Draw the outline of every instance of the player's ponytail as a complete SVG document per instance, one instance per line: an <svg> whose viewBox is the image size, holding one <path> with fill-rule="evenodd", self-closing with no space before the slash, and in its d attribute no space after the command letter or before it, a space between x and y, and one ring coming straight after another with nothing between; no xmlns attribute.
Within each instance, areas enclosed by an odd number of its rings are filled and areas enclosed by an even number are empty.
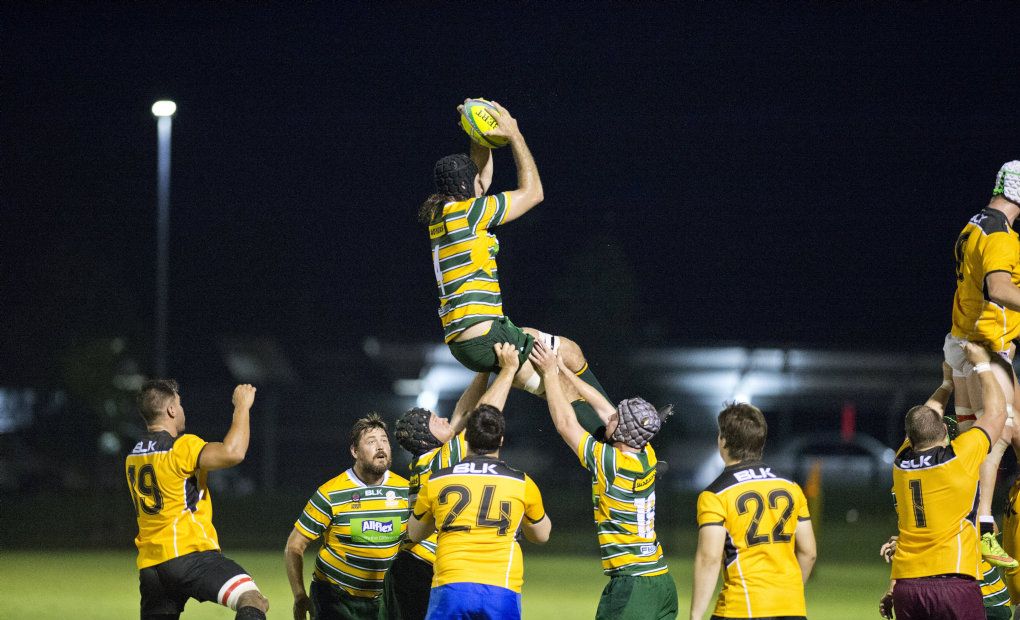
<svg viewBox="0 0 1020 620"><path fill-rule="evenodd" d="M432 194L425 200L419 209L418 214L418 219L420 223L427 225L433 221L438 210L447 202L451 201L450 197L440 194Z"/></svg>

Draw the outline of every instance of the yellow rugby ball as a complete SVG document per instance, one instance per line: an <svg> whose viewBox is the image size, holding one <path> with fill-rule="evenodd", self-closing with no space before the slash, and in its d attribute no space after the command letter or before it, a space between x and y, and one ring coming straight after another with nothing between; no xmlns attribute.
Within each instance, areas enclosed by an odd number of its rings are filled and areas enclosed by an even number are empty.
<svg viewBox="0 0 1020 620"><path fill-rule="evenodd" d="M489 101L482 99L469 99L464 104L460 122L463 129L473 141L488 148L498 148L506 145L508 141L505 137L486 135L490 131L498 126L499 111Z"/></svg>

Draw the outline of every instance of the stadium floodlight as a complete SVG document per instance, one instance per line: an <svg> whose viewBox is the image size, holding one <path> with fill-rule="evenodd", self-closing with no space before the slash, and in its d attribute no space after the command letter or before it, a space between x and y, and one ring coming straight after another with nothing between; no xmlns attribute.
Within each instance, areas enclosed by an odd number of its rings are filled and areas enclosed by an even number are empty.
<svg viewBox="0 0 1020 620"><path fill-rule="evenodd" d="M151 110L153 115L157 117L171 117L176 111L176 103L171 100L160 100L153 103Z"/></svg>
<svg viewBox="0 0 1020 620"><path fill-rule="evenodd" d="M157 282L155 351L155 372L157 377L164 377L166 373L166 354L168 301L168 264L170 192L170 151L172 122L177 106L172 100L155 101L151 108L153 115L157 118L158 148L157 227Z"/></svg>

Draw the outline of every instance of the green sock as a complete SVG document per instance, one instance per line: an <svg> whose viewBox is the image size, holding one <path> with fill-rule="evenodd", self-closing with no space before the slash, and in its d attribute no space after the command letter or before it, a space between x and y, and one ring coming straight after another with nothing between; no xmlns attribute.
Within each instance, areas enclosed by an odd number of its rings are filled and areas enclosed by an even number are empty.
<svg viewBox="0 0 1020 620"><path fill-rule="evenodd" d="M575 415L579 423L584 429L598 440L603 442L605 433L605 426L601 419L589 403L581 399L572 402L571 405L573 407Z"/></svg>
<svg viewBox="0 0 1020 620"><path fill-rule="evenodd" d="M580 379L594 388L604 396L608 401L613 402L609 399L608 395L592 371L589 364L585 363L584 367L580 372L576 373Z"/></svg>

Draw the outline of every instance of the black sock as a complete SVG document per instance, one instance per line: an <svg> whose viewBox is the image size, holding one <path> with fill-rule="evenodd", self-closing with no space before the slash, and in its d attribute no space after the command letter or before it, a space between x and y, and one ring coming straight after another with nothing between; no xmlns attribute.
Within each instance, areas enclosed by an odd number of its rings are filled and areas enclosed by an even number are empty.
<svg viewBox="0 0 1020 620"><path fill-rule="evenodd" d="M584 367L580 371L575 373L580 379L594 388L604 397L611 402L606 392L592 371L589 364L585 363Z"/></svg>
<svg viewBox="0 0 1020 620"><path fill-rule="evenodd" d="M266 620L266 616L265 613L257 608L249 606L239 607L236 612L235 620Z"/></svg>
<svg viewBox="0 0 1020 620"><path fill-rule="evenodd" d="M586 431L594 436L599 441L605 441L605 426L601 419L589 403L581 399L572 402L571 404L578 422Z"/></svg>
<svg viewBox="0 0 1020 620"><path fill-rule="evenodd" d="M981 537L987 533L994 534L994 522L989 522L981 521L979 525L980 525L980 531Z"/></svg>

